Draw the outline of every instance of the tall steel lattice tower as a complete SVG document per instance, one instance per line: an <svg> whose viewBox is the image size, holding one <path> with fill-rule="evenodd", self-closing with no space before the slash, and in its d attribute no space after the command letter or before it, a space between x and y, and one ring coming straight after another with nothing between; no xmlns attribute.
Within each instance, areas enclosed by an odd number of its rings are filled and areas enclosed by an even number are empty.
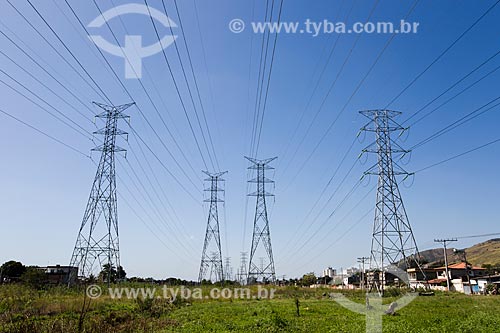
<svg viewBox="0 0 500 333"><path fill-rule="evenodd" d="M78 268L78 274L80 278L96 277L105 264L109 270L120 267L116 187L115 170L115 152L125 152L125 150L116 145L116 137L128 134L118 128L118 120L130 118L122 112L134 104L133 103L117 106L111 106L98 103L94 103L105 111L95 117L105 119L106 127L93 133L105 136L102 145L92 149L94 151L100 151L101 155L96 174L90 194L71 259L70 266ZM112 273L108 271L107 278L109 284ZM69 282L73 281L71 276Z"/></svg>
<svg viewBox="0 0 500 333"><path fill-rule="evenodd" d="M232 268L230 264L231 257L226 257L225 260L225 264L224 268L225 278L226 281L231 281L232 279Z"/></svg>
<svg viewBox="0 0 500 333"><path fill-rule="evenodd" d="M424 276L419 263L419 253L398 186L396 177L410 175L393 159L409 152L400 147L391 137L392 132L405 130L404 128L392 119L401 114L400 112L387 110L370 110L359 112L371 120L362 130L376 133L376 141L362 151L365 152L376 153L378 157L377 163L367 171L364 175L378 175L378 180L370 262L370 269L374 272L369 282L371 290L375 288L382 294L385 285L395 278L409 284L407 268L415 268Z"/></svg>
<svg viewBox="0 0 500 333"><path fill-rule="evenodd" d="M253 229L252 244L249 259L248 283L263 282L265 283L270 282L274 283L276 279L275 274L275 268L272 250L268 216L266 204L266 197L274 195L265 191L265 185L269 183L274 183L274 181L265 177L265 171L275 169L267 165L278 157L263 160L259 160L252 158L244 157L253 164L248 169L257 171L257 177L248 181L250 183L256 183L258 191L248 194L250 196L256 196L256 208ZM256 255L263 247L265 251L262 253L266 255L263 260L262 264L256 261Z"/></svg>
<svg viewBox="0 0 500 333"><path fill-rule="evenodd" d="M204 180L210 183L210 187L204 190L210 192L210 198L203 201L209 202L209 211L204 244L202 254L198 281L201 283L203 279L205 279L208 272L209 272L209 279L216 281L223 281L224 279L221 245L219 224L218 211L218 202L225 202L219 197L219 193L225 191L220 186L223 181L222 175L226 174L228 172L210 173L204 170L203 172L209 177Z"/></svg>
<svg viewBox="0 0 500 333"><path fill-rule="evenodd" d="M240 262L240 266L238 276L238 282L242 285L246 284L247 282L247 252L241 252Z"/></svg>

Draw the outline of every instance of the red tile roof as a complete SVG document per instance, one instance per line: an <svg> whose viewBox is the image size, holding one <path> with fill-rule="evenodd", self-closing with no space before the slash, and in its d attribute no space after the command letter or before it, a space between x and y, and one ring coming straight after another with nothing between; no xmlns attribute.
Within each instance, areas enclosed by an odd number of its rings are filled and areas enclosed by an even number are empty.
<svg viewBox="0 0 500 333"><path fill-rule="evenodd" d="M463 263L451 264L453 265L448 265L448 269L466 269L465 264L465 263L461 262ZM477 270L485 270L484 268L478 267L472 267L472 269ZM438 269L445 269L444 265L443 267L439 267Z"/></svg>
<svg viewBox="0 0 500 333"><path fill-rule="evenodd" d="M436 278L438 279L433 279L428 281L428 283L434 284L446 282L446 278Z"/></svg>

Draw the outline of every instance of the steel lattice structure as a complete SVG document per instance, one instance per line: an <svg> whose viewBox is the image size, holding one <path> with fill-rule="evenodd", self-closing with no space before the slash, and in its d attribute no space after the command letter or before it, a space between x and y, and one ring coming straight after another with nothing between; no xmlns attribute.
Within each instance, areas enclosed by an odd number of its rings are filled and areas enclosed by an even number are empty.
<svg viewBox="0 0 500 333"><path fill-rule="evenodd" d="M275 196L265 190L265 185L269 183L274 183L274 181L265 177L265 171L275 169L267 165L278 157L262 160L258 160L253 158L244 157L253 164L248 169L257 171L257 177L248 181L250 183L256 183L257 187L257 191L247 195L256 197L256 208L254 220L252 242L249 260L248 279L248 283L253 283L258 281L263 282L270 282L274 283L276 279L275 272L275 268L272 250L268 216L266 204L266 197ZM255 261L257 252L260 247L264 247L266 257L263 264L259 266Z"/></svg>
<svg viewBox="0 0 500 333"><path fill-rule="evenodd" d="M400 147L390 136L394 131L404 131L403 127L392 119L402 113L400 112L388 110L369 110L359 112L371 120L362 130L376 133L376 141L362 151L365 152L376 153L378 157L377 163L367 171L364 175L378 175L378 181L374 222L371 247L370 268L373 273L369 283L371 289L375 288L382 294L387 281L395 276L409 284L407 268L418 268L423 276L425 276L420 267L418 250L403 202L396 177L410 175L394 160L396 156L401 156L410 152Z"/></svg>
<svg viewBox="0 0 500 333"><path fill-rule="evenodd" d="M225 202L219 196L219 192L225 191L218 185L225 180L220 177L228 172L210 173L204 170L203 172L210 177L204 180L210 182L210 187L204 190L210 192L210 198L203 201L209 202L209 211L203 249L202 254L198 281L201 283L209 271L209 279L212 280L212 276L214 276L214 281L223 281L224 279L221 245L219 224L218 211L218 202Z"/></svg>
<svg viewBox="0 0 500 333"><path fill-rule="evenodd" d="M238 274L238 282L242 285L246 284L247 282L247 252L241 252L240 262L240 266Z"/></svg>
<svg viewBox="0 0 500 333"><path fill-rule="evenodd" d="M231 281L232 279L232 269L230 263L231 258L230 257L226 257L225 260L225 265L224 267L225 279L223 280L227 281Z"/></svg>
<svg viewBox="0 0 500 333"><path fill-rule="evenodd" d="M93 133L105 136L103 143L91 151L100 151L101 154L96 174L70 262L70 266L78 268L78 274L80 278L96 277L106 263L109 270L120 267L118 222L115 169L115 152L125 152L126 150L116 145L116 137L128 134L118 128L118 120L130 118L122 112L134 104L133 103L117 106L111 106L98 103L94 103L105 111L95 117L105 119L106 127ZM108 283L111 276L108 271ZM69 282L73 281L70 276Z"/></svg>

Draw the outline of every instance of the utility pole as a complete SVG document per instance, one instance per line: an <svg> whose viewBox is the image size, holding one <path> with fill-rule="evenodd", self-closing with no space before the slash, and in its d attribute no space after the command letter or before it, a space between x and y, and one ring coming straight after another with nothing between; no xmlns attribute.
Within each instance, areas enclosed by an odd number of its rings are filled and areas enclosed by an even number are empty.
<svg viewBox="0 0 500 333"><path fill-rule="evenodd" d="M118 128L118 120L130 118L122 112L136 103L131 103L118 106L112 106L93 102L104 111L96 116L96 118L105 119L106 123L105 127L93 133L104 136L103 144L92 149L92 151L100 151L101 154L96 173L70 262L70 266L78 268L78 274L71 269L68 279L69 286L76 277L82 278L97 277L103 268L107 268L106 278L108 285L111 281L111 276L114 269L118 272L120 267L118 222L115 167L115 152L126 152L126 150L116 145L116 137L128 134Z"/></svg>
<svg viewBox="0 0 500 333"><path fill-rule="evenodd" d="M396 176L402 176L409 177L409 173L402 169L394 159L395 155L405 154L410 152L402 148L391 138L391 134L396 131L401 131L405 129L393 119L401 114L400 112L381 109L363 111L359 112L371 121L361 129L365 131L374 132L376 136L376 141L364 149L363 153L377 153L377 163L370 168L364 175L378 175L377 196L371 249L370 268L375 271L370 283L370 289L376 288L381 295L387 282L387 273L404 280L409 286L408 268L413 267L418 268L425 278L419 262L419 253L398 186ZM398 268L402 263L405 270L403 277ZM374 274L379 274L377 279Z"/></svg>
<svg viewBox="0 0 500 333"><path fill-rule="evenodd" d="M359 257L358 259L357 257L357 262L361 264L361 290L364 290L365 279L364 274L365 276L365 262L371 258L368 257Z"/></svg>
<svg viewBox="0 0 500 333"><path fill-rule="evenodd" d="M464 249L461 250L455 249L454 248L454 252L457 254L462 254L465 264L465 269L470 290L470 294L472 295L474 294L471 283L469 267L467 261L466 254L466 250Z"/></svg>
<svg viewBox="0 0 500 333"><path fill-rule="evenodd" d="M447 243L450 242L454 242L458 240L455 238L452 239L435 239L434 242L443 244L444 253L445 267L446 278L447 284L447 290L450 291L450 279L448 267L447 248Z"/></svg>
<svg viewBox="0 0 500 333"><path fill-rule="evenodd" d="M216 173L210 173L207 171L203 171L209 178L204 179L211 184L209 188L204 189L204 191L210 192L210 198L203 201L209 203L209 211L206 230L204 243L202 252L200 268L198 281L200 284L205 277L208 270L210 269L210 275L209 279L212 280L212 273L214 273L214 281L222 282L224 278L219 224L218 213L218 202L225 202L219 196L219 192L224 192L224 189L219 186L224 180L222 177L227 171ZM211 255L208 254L210 250Z"/></svg>
<svg viewBox="0 0 500 333"><path fill-rule="evenodd" d="M249 283L254 283L258 281L265 282L269 281L273 283L276 281L274 260L272 250L268 216L266 202L266 198L274 195L270 193L266 192L265 185L274 183L274 181L265 177L265 171L275 169L267 165L278 157L261 160L248 157L244 157L253 164L248 169L257 171L257 177L248 181L250 183L256 183L257 187L257 191L247 195L256 197L256 208L254 220L252 242L249 261L248 278ZM260 267L256 264L255 260L258 253L266 254Z"/></svg>

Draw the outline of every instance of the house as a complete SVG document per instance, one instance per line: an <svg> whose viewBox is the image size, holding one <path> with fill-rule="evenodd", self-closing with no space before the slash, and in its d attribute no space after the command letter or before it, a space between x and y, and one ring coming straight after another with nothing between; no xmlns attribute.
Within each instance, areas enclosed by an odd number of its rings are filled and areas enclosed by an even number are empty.
<svg viewBox="0 0 500 333"><path fill-rule="evenodd" d="M424 268L420 269L416 268L409 268L407 270L409 282L411 288L421 288L425 287L426 281L430 284L430 281L435 280L438 278L436 270L433 268ZM446 279L444 279L445 285L446 287Z"/></svg>
<svg viewBox="0 0 500 333"><path fill-rule="evenodd" d="M465 263L459 263L453 264L448 266L448 273L450 279L455 279L465 277L467 277L467 272L469 272L469 277L473 278L476 277L480 277L485 275L486 269L479 267L474 267L470 265L466 267ZM438 267L440 268L435 268L438 278L446 278L446 267Z"/></svg>
<svg viewBox="0 0 500 333"><path fill-rule="evenodd" d="M479 278L477 278L477 283L479 290L479 292L484 293L486 290L486 286L489 284L500 286L500 276L499 274L496 274L492 275L485 275Z"/></svg>
<svg viewBox="0 0 500 333"><path fill-rule="evenodd" d="M461 263L455 263L457 264L448 265L448 277L450 281L450 290L456 291L468 294L472 293L479 293L481 288L477 280L485 275L486 269L479 267L475 267ZM432 290L446 290L447 286L446 267L433 268L426 268L422 269L422 273L419 269L413 268L407 270L410 281L410 286L415 287L421 287L427 284Z"/></svg>
<svg viewBox="0 0 500 333"><path fill-rule="evenodd" d="M67 283L73 284L75 283L78 275L78 267L55 265L54 266L40 267L38 268L41 270L47 275L49 285L50 284L69 284Z"/></svg>

